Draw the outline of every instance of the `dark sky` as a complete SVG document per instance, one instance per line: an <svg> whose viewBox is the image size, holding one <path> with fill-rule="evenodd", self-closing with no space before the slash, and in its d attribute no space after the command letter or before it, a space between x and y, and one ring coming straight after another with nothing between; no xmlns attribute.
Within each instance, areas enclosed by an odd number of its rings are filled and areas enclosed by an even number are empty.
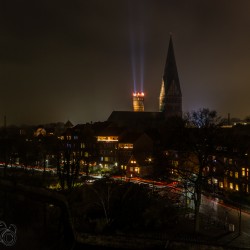
<svg viewBox="0 0 250 250"><path fill-rule="evenodd" d="M0 0L0 118L7 114L8 124L36 124L71 120L74 124L106 120L113 110L132 110L131 96L133 89L132 61L134 57L137 79L143 67L144 76L145 108L148 111L158 111L158 99L169 39L169 33L172 32L175 52L183 96L183 110L186 111L206 107L217 110L220 115L244 118L250 114L250 0L244 0L106 0Z"/></svg>

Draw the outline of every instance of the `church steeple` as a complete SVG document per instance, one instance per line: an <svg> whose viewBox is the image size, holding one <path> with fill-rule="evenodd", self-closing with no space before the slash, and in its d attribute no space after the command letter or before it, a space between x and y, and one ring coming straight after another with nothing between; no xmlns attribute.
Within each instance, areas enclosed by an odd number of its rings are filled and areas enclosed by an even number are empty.
<svg viewBox="0 0 250 250"><path fill-rule="evenodd" d="M166 117L174 116L178 116L181 117L182 115L182 96L179 79L176 62L175 58L173 44L172 37L170 34L170 38L167 57L164 71L161 89L160 93L159 104L160 111L165 112Z"/></svg>

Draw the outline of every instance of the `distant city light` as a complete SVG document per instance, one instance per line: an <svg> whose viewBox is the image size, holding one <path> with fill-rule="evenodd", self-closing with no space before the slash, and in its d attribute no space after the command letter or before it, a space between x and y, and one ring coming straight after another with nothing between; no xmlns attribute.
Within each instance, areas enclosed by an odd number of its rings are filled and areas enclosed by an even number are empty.
<svg viewBox="0 0 250 250"><path fill-rule="evenodd" d="M133 95L135 97L144 97L145 93L144 95L144 92L134 92Z"/></svg>

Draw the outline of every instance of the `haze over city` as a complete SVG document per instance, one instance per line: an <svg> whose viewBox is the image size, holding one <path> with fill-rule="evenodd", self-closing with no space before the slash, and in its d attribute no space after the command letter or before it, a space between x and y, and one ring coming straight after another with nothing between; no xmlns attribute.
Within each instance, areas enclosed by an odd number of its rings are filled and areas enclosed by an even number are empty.
<svg viewBox="0 0 250 250"><path fill-rule="evenodd" d="M71 120L74 124L106 120L113 110L132 110L133 74L133 64L138 86L140 86L141 72L144 80L145 104L145 111L158 111L158 99L167 52L170 32L172 34L183 99L183 112L204 107L217 110L219 115L243 118L250 114L250 100L248 96L250 76L249 66L250 62L250 35L249 31L250 21L250 2L246 0L237 1L233 0L188 0L142 0L132 1L126 0L56 1L6 1L0 0L0 76L1 88L0 117L7 116L8 124L35 124Z"/></svg>

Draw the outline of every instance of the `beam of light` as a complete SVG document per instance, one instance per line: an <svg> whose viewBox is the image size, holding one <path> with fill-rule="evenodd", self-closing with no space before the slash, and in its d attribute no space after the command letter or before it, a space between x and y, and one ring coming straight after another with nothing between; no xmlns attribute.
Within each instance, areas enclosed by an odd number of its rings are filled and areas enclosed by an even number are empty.
<svg viewBox="0 0 250 250"><path fill-rule="evenodd" d="M136 48L136 40L134 34L132 30L130 30L130 46L131 50L130 54L131 60L132 74L133 80L134 92L137 92L137 87L142 93L144 90L144 44L144 34L141 28L139 39L139 48ZM139 78L140 82L140 86L137 86L137 77Z"/></svg>
<svg viewBox="0 0 250 250"><path fill-rule="evenodd" d="M128 22L129 20L129 26L128 24L129 29L130 47L130 55L131 65L133 85L134 92L138 91L137 90L136 85L136 53L135 44L134 27L134 22L133 18L135 15L135 11L134 13L135 8L134 4L131 3L133 2L128 1L128 5L129 17Z"/></svg>
<svg viewBox="0 0 250 250"><path fill-rule="evenodd" d="M129 6L128 4L129 12L129 21L130 49L130 53L132 72L134 91L135 92L139 91L142 92L144 91L144 30L143 13L144 11L141 4L137 4L133 1L129 2Z"/></svg>
<svg viewBox="0 0 250 250"><path fill-rule="evenodd" d="M132 30L130 30L130 47L131 51L130 55L131 61L131 66L133 81L134 92L136 92L137 88L136 87L137 83L136 85L136 60L135 47L135 43L134 36Z"/></svg>
<svg viewBox="0 0 250 250"><path fill-rule="evenodd" d="M144 90L144 38L143 27L141 27L140 34L140 91L143 92Z"/></svg>

